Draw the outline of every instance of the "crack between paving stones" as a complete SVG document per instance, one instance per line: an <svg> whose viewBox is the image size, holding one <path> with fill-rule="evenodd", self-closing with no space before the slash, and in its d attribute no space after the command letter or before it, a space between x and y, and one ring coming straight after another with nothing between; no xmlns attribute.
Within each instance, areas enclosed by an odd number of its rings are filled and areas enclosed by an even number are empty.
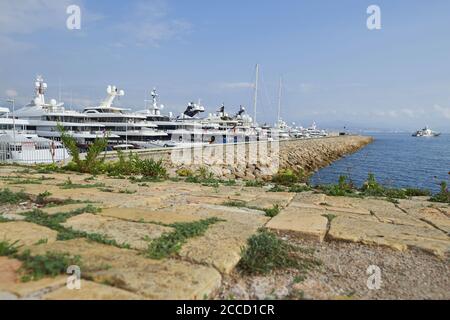
<svg viewBox="0 0 450 320"><path fill-rule="evenodd" d="M450 237L450 235L444 230L440 228L436 225L430 221L429 221L424 218L416 218L419 220L425 223L435 229L443 233L448 237ZM409 216L409 214L406 210L402 208L397 205L394 206L404 213L408 216ZM438 208L437 207L438 211L443 212Z"/></svg>

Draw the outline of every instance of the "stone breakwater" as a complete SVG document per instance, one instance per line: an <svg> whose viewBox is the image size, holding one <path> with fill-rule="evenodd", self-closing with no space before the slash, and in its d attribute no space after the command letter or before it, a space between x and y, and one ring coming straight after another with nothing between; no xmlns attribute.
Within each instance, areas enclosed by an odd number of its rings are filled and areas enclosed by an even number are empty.
<svg viewBox="0 0 450 320"><path fill-rule="evenodd" d="M324 167L344 156L357 151L373 141L371 137L347 135L313 139L300 139L271 142L257 142L230 144L219 144L188 148L142 150L134 151L142 158L152 158L156 160L162 159L171 174L181 169L188 169L192 171L205 167L217 177L227 179L257 179L268 180L281 169L290 168L296 172L308 175L319 169ZM118 155L114 152L107 154L106 160L116 160Z"/></svg>
<svg viewBox="0 0 450 320"><path fill-rule="evenodd" d="M354 153L373 141L373 137L359 136L339 136L320 139L287 141L281 144L280 151L280 168L289 168L297 172L302 172L306 174L310 174L326 166L348 154Z"/></svg>

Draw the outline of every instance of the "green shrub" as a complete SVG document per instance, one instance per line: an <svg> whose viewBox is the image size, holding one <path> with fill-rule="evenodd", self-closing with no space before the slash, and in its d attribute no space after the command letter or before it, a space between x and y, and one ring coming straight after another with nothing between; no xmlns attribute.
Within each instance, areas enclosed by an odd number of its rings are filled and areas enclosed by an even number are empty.
<svg viewBox="0 0 450 320"><path fill-rule="evenodd" d="M65 168L67 169L79 172L86 173L97 173L102 172L101 167L105 158L99 159L101 152L105 151L108 144L107 134L105 133L104 137L96 138L93 143L89 146L84 160L81 159L76 139L69 135L61 124L58 124L57 128L61 135L61 140L64 145L68 150L72 158L72 162Z"/></svg>
<svg viewBox="0 0 450 320"><path fill-rule="evenodd" d="M163 164L162 160L155 161L154 159L145 159L143 160L138 160L136 164L138 171L144 178L157 179L164 179L168 177L167 171Z"/></svg>
<svg viewBox="0 0 450 320"><path fill-rule="evenodd" d="M186 177L193 176L193 174L192 170L185 168L181 168L176 171L176 174L181 177Z"/></svg>
<svg viewBox="0 0 450 320"><path fill-rule="evenodd" d="M287 186L300 182L300 176L290 169L281 169L277 174L272 177L272 181L275 183Z"/></svg>

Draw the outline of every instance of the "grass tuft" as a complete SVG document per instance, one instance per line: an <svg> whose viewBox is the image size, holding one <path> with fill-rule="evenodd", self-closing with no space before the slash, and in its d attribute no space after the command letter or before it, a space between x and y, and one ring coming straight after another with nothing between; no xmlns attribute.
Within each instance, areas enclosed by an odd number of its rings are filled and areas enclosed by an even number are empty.
<svg viewBox="0 0 450 320"><path fill-rule="evenodd" d="M241 259L237 267L243 272L251 275L264 274L281 269L296 269L302 272L305 272L320 264L320 262L310 257L301 256L300 254L303 250L280 239L272 233L266 230L259 230L261 231L249 238L247 242L247 247L242 249L241 255Z"/></svg>
<svg viewBox="0 0 450 320"><path fill-rule="evenodd" d="M200 236L204 234L210 225L223 221L217 218L210 218L202 220L186 223L176 223L168 225L176 229L172 232L164 234L159 238L152 241L149 245L146 256L153 259L162 259L175 254L179 251L184 243L190 238Z"/></svg>

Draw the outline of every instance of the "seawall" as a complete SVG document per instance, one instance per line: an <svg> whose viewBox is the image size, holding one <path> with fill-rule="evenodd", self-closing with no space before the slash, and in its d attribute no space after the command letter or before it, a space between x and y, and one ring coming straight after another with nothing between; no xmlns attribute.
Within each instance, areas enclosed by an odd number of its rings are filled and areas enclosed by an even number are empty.
<svg viewBox="0 0 450 320"><path fill-rule="evenodd" d="M178 169L188 169L194 171L201 167L207 167L215 176L228 179L268 179L280 169L290 168L296 172L300 172L306 175L311 174L317 170L326 166L346 155L357 151L373 141L371 137L351 135L310 139L296 139L265 143L259 142L207 145L203 147L151 149L132 151L139 154L141 159L152 158L156 160L162 159L170 173L174 174ZM117 152L109 152L105 155L107 160L117 160Z"/></svg>

